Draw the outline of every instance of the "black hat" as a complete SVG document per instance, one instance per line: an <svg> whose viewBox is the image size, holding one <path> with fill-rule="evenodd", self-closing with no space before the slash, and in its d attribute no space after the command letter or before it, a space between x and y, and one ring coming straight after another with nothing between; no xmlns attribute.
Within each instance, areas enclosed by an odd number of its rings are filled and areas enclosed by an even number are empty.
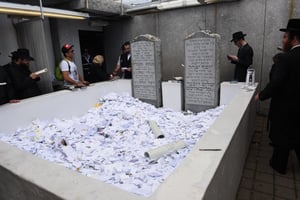
<svg viewBox="0 0 300 200"><path fill-rule="evenodd" d="M247 35L242 33L244 32L240 31L238 32L233 33L231 42L234 41L236 41L242 39Z"/></svg>
<svg viewBox="0 0 300 200"><path fill-rule="evenodd" d="M14 56L17 56L22 59L28 59L33 61L34 59L34 58L30 56L29 50L25 48L19 48L16 52L12 52L13 57Z"/></svg>
<svg viewBox="0 0 300 200"><path fill-rule="evenodd" d="M287 28L283 28L279 30L285 32L290 31L299 32L300 34L300 19L290 19L287 25Z"/></svg>
<svg viewBox="0 0 300 200"><path fill-rule="evenodd" d="M66 53L74 46L69 44L68 44L64 44L62 48L62 53Z"/></svg>
<svg viewBox="0 0 300 200"><path fill-rule="evenodd" d="M15 60L16 59L20 58L19 57L19 55L17 51L11 52L11 55L7 56L10 57Z"/></svg>

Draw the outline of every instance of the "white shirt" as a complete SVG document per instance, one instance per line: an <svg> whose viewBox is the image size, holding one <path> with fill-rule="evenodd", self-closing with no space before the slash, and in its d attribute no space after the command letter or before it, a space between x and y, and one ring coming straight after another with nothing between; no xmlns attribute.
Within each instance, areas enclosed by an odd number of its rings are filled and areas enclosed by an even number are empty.
<svg viewBox="0 0 300 200"><path fill-rule="evenodd" d="M296 45L291 48L292 51L294 48L300 47L300 43L299 45Z"/></svg>
<svg viewBox="0 0 300 200"><path fill-rule="evenodd" d="M62 72L66 71L69 72L69 77L74 80L74 81L79 82L79 78L76 64L72 61L70 61L65 59L63 60L62 60L60 64L60 68ZM71 84L66 81L64 81L65 86L66 85L70 85ZM70 66L70 72L69 69L69 64Z"/></svg>

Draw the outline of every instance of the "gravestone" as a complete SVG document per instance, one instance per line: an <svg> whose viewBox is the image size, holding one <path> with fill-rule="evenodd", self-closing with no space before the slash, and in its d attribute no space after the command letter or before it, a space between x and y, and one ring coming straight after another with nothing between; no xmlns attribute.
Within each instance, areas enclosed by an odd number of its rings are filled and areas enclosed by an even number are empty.
<svg viewBox="0 0 300 200"><path fill-rule="evenodd" d="M156 36L148 35L141 35L135 38L131 43L131 50L132 72L132 76L133 96L147 103L160 107L162 102L161 81L161 41Z"/></svg>
<svg viewBox="0 0 300 200"><path fill-rule="evenodd" d="M217 34L210 34L205 31L200 31L202 32L197 32L190 35L185 39L185 76L184 80L185 104L185 110L189 110L194 112L198 112L206 110L210 108L216 107L218 105L219 83L219 61L218 56L219 42L220 36Z"/></svg>

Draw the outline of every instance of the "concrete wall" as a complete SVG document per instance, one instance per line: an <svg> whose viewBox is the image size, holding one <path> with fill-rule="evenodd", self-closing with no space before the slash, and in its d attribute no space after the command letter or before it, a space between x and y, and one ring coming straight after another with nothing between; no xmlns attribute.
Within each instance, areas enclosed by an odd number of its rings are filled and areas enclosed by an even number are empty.
<svg viewBox="0 0 300 200"><path fill-rule="evenodd" d="M1 25L0 32L1 41L0 50L0 65L4 65L8 63L11 59L7 56L9 56L11 52L15 51L18 47L17 37L16 34L14 27L11 20L6 16L8 15L0 14L0 27Z"/></svg>
<svg viewBox="0 0 300 200"><path fill-rule="evenodd" d="M148 14L140 16L136 16L132 19L115 22L105 28L106 43L107 51L106 56L108 66L114 66L119 52L119 47L125 40L129 40L138 35L148 33L158 36L162 41L162 54L163 80L169 79L175 76L183 75L183 70L180 66L184 61L183 39L190 33L203 29L207 29L220 34L222 38L220 51L221 75L221 81L233 79L234 65L230 64L225 56L230 53L237 54L237 48L230 42L233 32L240 31L247 33L246 39L254 50L254 63L253 65L256 69L258 79L262 81L264 87L267 80L270 67L272 63L272 56L277 52L276 47L281 44L282 33L277 30L281 27L285 27L290 16L296 17L300 17L299 1L289 0L284 1L280 0L241 0L239 1L203 6L180 9L162 12L154 14ZM291 5L294 1L294 12L291 11Z"/></svg>
<svg viewBox="0 0 300 200"><path fill-rule="evenodd" d="M221 69L220 70L221 81L232 80L235 66L227 61L226 54L237 54L237 49L230 41L234 32L241 31L247 33L246 39L254 50L254 61L253 65L256 70L257 81L261 83L259 87L262 89L268 81L269 70L272 64L272 57L279 51L275 48L281 45L281 38L283 34L279 30L279 28L285 27L290 17L300 17L300 1L296 0L251 0L241 0L238 1L202 6L166 11L154 14L148 14L134 17L133 19L113 23L105 28L105 32L107 52L106 54L107 66L114 66L119 52L119 46L126 40L130 40L134 37L141 34L150 33L159 37L162 41L162 72L163 80L171 79L175 76L183 76L184 69L180 66L184 61L184 38L191 33L203 29L207 29L220 34L222 38L220 46L220 52L219 56ZM268 103L262 103L262 110L267 108Z"/></svg>
<svg viewBox="0 0 300 200"><path fill-rule="evenodd" d="M45 18L44 21L37 19L25 21L19 23L6 15L0 13L0 26L5 28L0 29L1 42L0 49L0 66L10 62L9 54L20 47L30 49L30 54L35 58L35 62L31 62L30 68L33 72L43 68L48 68L49 73L42 75L39 85L43 93L47 93L52 91L52 81L54 78L54 68L63 57L61 50L62 45L66 43L74 44L75 53L75 62L78 67L79 73L82 74L81 55L79 37L79 30L99 31L103 31L102 27L93 27L89 26L88 20L73 20L53 19Z"/></svg>
<svg viewBox="0 0 300 200"><path fill-rule="evenodd" d="M30 68L32 72L45 68L48 68L49 72L53 71L54 61L53 51L51 37L51 33L49 29L49 23L47 19L43 21L39 20L32 20L26 21L19 23L6 15L0 14L0 26L2 27L0 30L1 41L0 52L1 52L0 59L0 65L6 64L12 60L8 57L10 53L20 48L29 48L31 56L35 58L35 61L30 63ZM52 91L52 86L51 84L52 76L51 72L46 74L41 75L41 80L38 84L43 93L47 93Z"/></svg>
<svg viewBox="0 0 300 200"><path fill-rule="evenodd" d="M83 76L82 69L82 65L79 35L79 30L98 31L103 31L102 27L93 27L89 26L88 21L89 20L73 20L55 19L51 19L50 22L50 28L53 40L53 45L56 65L58 64L63 57L62 53L61 52L61 47L66 43L74 45L75 55L75 62L78 68L79 73Z"/></svg>
<svg viewBox="0 0 300 200"><path fill-rule="evenodd" d="M43 93L48 93L53 91L52 86L53 75L54 67L54 60L52 43L51 34L49 30L49 22L46 18L43 22L40 18L36 20L32 20L19 23L15 25L18 37L20 47L29 49L31 55L35 60L30 64L30 68L32 72L34 72L46 68L50 71L49 72L41 75L41 81L38 82L39 86Z"/></svg>

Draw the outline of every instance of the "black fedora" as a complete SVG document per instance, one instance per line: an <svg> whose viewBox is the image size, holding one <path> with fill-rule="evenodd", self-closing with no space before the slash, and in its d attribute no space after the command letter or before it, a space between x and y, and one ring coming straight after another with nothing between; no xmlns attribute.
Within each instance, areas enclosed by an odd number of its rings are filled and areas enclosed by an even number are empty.
<svg viewBox="0 0 300 200"><path fill-rule="evenodd" d="M287 32L287 31L300 32L300 19L290 19L287 25L287 28L284 28L280 29L280 31Z"/></svg>
<svg viewBox="0 0 300 200"><path fill-rule="evenodd" d="M237 41L244 38L247 34L245 34L241 31L239 31L234 33L233 32L231 43L233 41Z"/></svg>
<svg viewBox="0 0 300 200"><path fill-rule="evenodd" d="M33 62L34 58L30 56L29 50L25 48L19 48L16 53L17 56L19 56L19 58L24 59L32 60Z"/></svg>

